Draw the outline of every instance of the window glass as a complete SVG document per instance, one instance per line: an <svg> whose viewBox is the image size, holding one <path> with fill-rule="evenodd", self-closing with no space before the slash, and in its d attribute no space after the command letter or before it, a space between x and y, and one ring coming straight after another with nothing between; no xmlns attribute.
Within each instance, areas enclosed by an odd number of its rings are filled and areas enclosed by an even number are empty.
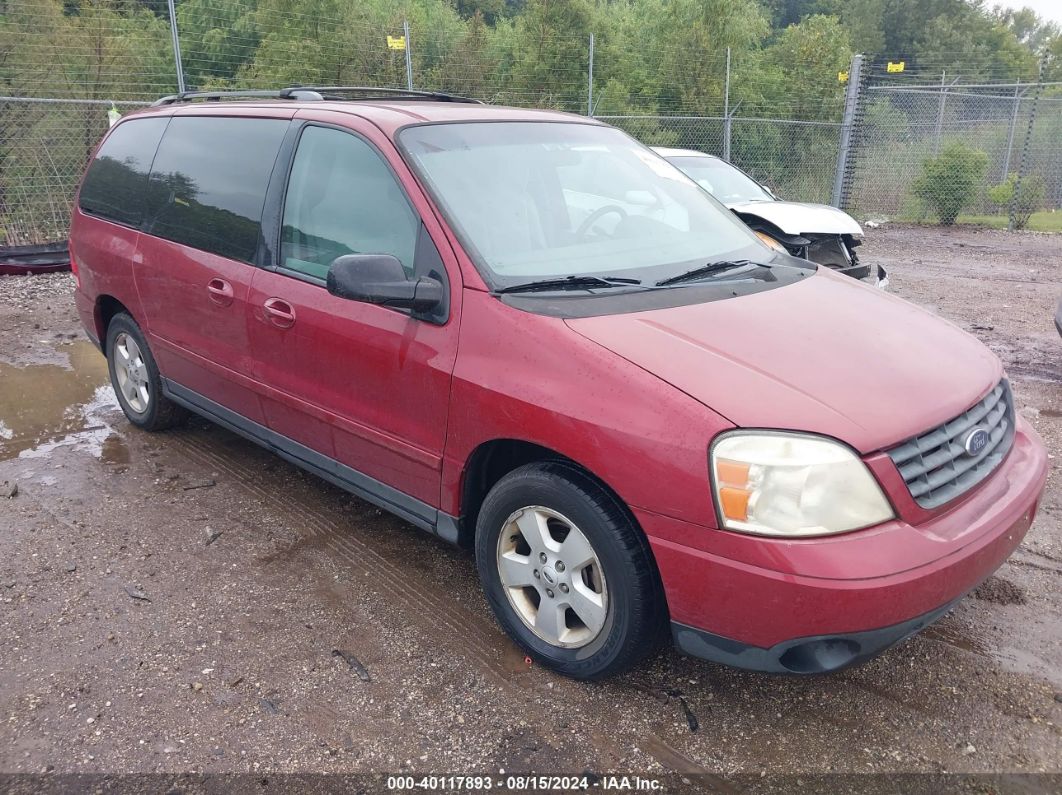
<svg viewBox="0 0 1062 795"><path fill-rule="evenodd" d="M606 126L570 123L511 122L493 123L472 122L413 126L402 131L398 137L410 163L428 185L464 244L492 284L504 287L534 279L549 279L592 274L654 282L720 259L764 259L770 253L737 218L673 166L620 131Z"/></svg>
<svg viewBox="0 0 1062 795"><path fill-rule="evenodd" d="M399 259L409 275L413 270L413 259L419 222L401 187L386 164L372 147L354 135L328 128L309 126L302 133L292 168L284 209L281 249L281 262L285 268L324 279L333 259L346 254L390 254Z"/></svg>
<svg viewBox="0 0 1062 795"><path fill-rule="evenodd" d="M169 118L128 119L112 131L98 151L86 174L79 196L79 207L85 212L131 226L139 226L142 219L146 191L147 175Z"/></svg>
<svg viewBox="0 0 1062 795"><path fill-rule="evenodd" d="M667 159L718 199L726 204L756 201L773 201L772 197L757 183L741 171L725 161L710 157L676 156Z"/></svg>
<svg viewBox="0 0 1062 795"><path fill-rule="evenodd" d="M178 117L173 119L160 145L150 177L150 199L152 218L146 229L149 233L232 259L252 262L257 248L264 197L281 142L289 124L286 120L270 119L204 117Z"/></svg>

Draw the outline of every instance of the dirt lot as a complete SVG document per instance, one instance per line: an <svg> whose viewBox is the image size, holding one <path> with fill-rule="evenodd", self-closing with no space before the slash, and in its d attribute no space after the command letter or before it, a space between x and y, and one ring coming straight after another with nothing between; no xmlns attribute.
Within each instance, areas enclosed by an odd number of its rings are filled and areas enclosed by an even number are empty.
<svg viewBox="0 0 1062 795"><path fill-rule="evenodd" d="M892 774L1062 773L1062 479L1056 458L1037 522L1020 549L989 582L935 626L861 668L822 678L794 679L744 673L664 652L638 670L603 684L577 684L530 665L497 628L479 592L473 559L204 421L160 436L134 432L116 408L102 358L81 335L70 302L70 277L0 277L0 480L18 485L17 496L0 500L0 773L34 773L423 772L473 774L550 773L637 774L665 779L673 790L780 791L842 788L837 774L859 775L859 789L889 788ZM888 267L894 291L973 331L1005 360L1021 408L1054 452L1062 449L1062 346L1050 320L1062 288L1062 239L1048 235L890 227L871 230L862 257ZM1060 778L950 779L946 790L1056 792ZM902 788L936 790L940 780L922 776ZM6 786L32 788L42 780L14 777Z"/></svg>

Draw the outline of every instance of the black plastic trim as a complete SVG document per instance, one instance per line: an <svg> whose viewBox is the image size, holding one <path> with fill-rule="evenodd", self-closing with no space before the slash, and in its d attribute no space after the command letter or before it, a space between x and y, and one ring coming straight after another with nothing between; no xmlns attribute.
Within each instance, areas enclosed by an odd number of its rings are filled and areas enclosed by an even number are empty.
<svg viewBox="0 0 1062 795"><path fill-rule="evenodd" d="M196 413L276 453L285 459L379 507L455 545L458 539L459 520L413 497L255 422L163 376L162 381L163 393L170 399Z"/></svg>
<svg viewBox="0 0 1062 795"><path fill-rule="evenodd" d="M857 280L862 280L869 276L871 272L870 265L856 264L841 268L831 268L841 274L848 276ZM822 266L828 268L831 266Z"/></svg>
<svg viewBox="0 0 1062 795"><path fill-rule="evenodd" d="M259 267L270 270L279 268L279 250L284 200L295 149L304 125L304 120L292 119L278 150L277 157L263 199L263 207L261 215L259 245L254 263Z"/></svg>
<svg viewBox="0 0 1062 795"><path fill-rule="evenodd" d="M920 616L891 626L856 632L804 637L787 640L765 649L676 622L670 624L675 647L684 654L737 668L762 672L792 675L810 675L834 672L863 663L903 640L920 631L952 609L966 594Z"/></svg>

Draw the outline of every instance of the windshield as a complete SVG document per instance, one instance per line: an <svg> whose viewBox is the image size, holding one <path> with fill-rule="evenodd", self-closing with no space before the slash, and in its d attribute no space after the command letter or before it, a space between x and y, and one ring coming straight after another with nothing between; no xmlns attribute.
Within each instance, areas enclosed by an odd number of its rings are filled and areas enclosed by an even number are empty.
<svg viewBox="0 0 1062 795"><path fill-rule="evenodd" d="M747 202L775 200L760 185L743 172L725 161L717 158L704 156L675 156L667 159L725 205Z"/></svg>
<svg viewBox="0 0 1062 795"><path fill-rule="evenodd" d="M583 276L610 277L654 283L712 261L742 259L769 261L772 255L742 223L663 159L615 128L575 123L507 122L472 122L414 126L400 132L399 142L409 162L425 182L467 250L493 287L506 287L536 280Z"/></svg>

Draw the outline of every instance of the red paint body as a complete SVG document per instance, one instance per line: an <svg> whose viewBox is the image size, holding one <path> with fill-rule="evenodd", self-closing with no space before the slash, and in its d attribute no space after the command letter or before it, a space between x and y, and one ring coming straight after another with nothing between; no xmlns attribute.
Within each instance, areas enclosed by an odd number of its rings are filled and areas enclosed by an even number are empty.
<svg viewBox="0 0 1062 795"><path fill-rule="evenodd" d="M999 469L969 493L933 512L918 507L884 450L955 416L983 397L1003 376L999 360L967 333L917 307L824 269L801 283L748 296L675 308L571 320L519 311L491 295L461 245L394 146L395 132L409 122L484 118L570 120L561 114L462 105L295 103L295 115L352 128L373 143L388 160L439 250L449 280L450 314L445 325L429 325L387 308L340 299L312 284L170 243L75 211L70 246L79 267L78 309L87 329L101 339L101 298L118 300L144 328L165 376L252 420L455 517L461 516L464 477L475 449L493 440L521 440L558 452L586 468L629 506L654 550L673 620L762 648L795 637L878 628L921 615L964 593L998 567L1028 530L1046 476L1047 456L1035 433L1019 418L1013 447ZM825 538L794 540L762 538L719 530L709 484L708 447L715 435L736 426L803 430L839 438L863 455L896 511L897 519L869 529ZM181 106L149 111L158 114L235 114L291 119L293 102L284 105Z"/></svg>

